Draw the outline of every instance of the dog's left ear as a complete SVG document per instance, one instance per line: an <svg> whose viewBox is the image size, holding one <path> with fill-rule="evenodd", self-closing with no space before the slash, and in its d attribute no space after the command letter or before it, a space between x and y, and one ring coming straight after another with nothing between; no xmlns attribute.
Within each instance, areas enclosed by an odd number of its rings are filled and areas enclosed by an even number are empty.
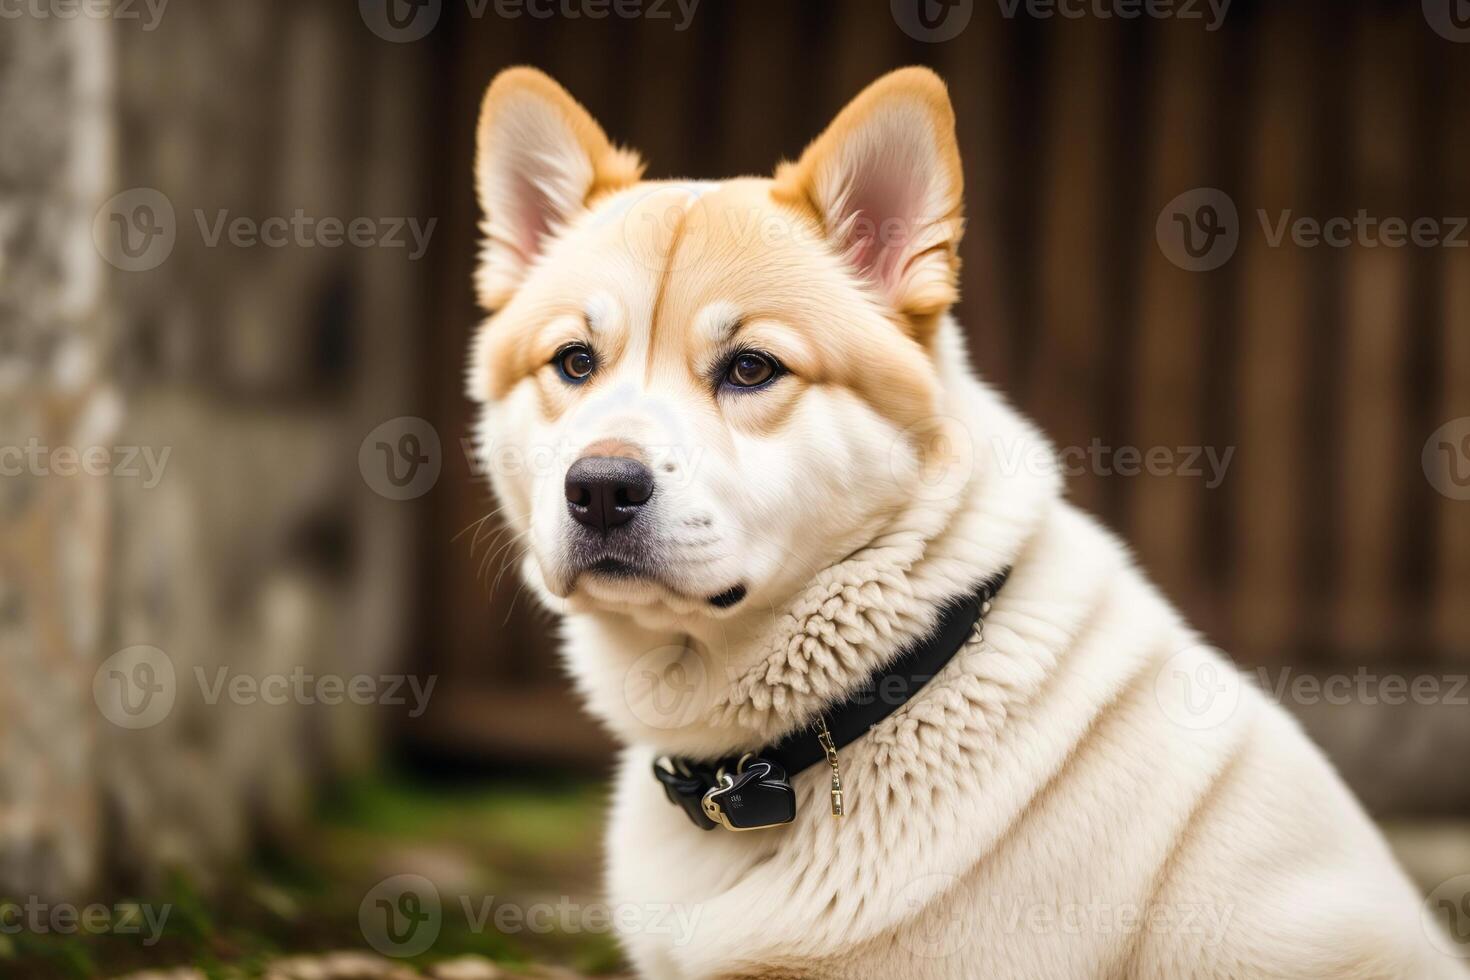
<svg viewBox="0 0 1470 980"><path fill-rule="evenodd" d="M634 152L614 146L590 114L552 78L530 67L504 69L491 83L482 102L477 131L475 186L484 217L481 224L485 239L476 282L480 303L491 311L499 308L512 296L549 240L583 211L594 196L636 183L644 166Z"/></svg>
<svg viewBox="0 0 1470 980"><path fill-rule="evenodd" d="M841 252L858 275L872 284L894 311L910 319L919 334L927 334L937 316L957 299L958 247L962 231L963 178L952 109L944 82L927 67L900 68L876 81L850 102L795 163L785 163L776 171L774 192L778 199L814 212L829 242Z"/></svg>

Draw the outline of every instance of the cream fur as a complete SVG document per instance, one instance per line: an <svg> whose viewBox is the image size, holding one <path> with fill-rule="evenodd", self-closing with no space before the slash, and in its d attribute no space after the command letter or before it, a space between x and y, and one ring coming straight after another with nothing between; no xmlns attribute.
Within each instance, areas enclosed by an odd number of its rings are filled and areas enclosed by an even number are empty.
<svg viewBox="0 0 1470 980"><path fill-rule="evenodd" d="M477 340L469 390L485 402L478 435L497 491L520 538L526 581L564 619L566 662L589 707L625 742L607 839L609 898L620 907L673 907L693 931L629 930L621 939L640 976L661 980L746 977L899 980L993 978L1465 977L1463 964L1435 951L1415 893L1371 823L1326 761L1280 708L1246 685L1232 711L1203 725L1172 674L1181 666L1237 676L1226 659L1206 649L1107 531L1064 501L1047 441L972 373L958 326L941 311L923 329L897 330L949 302L959 206L947 100L933 75L908 71L878 83L776 181L673 186L677 220L668 223L668 185L632 185L585 206L574 203L590 173L554 120L586 115L560 105L538 138L571 154L557 172L580 175L553 232L507 270L481 269L508 297ZM742 834L700 831L664 799L649 770L657 754L715 755L756 747L812 719L933 624L941 603L1010 565L1014 569L982 632L903 708L841 753L849 815L829 816L825 769L797 776L798 821L783 829ZM565 568L562 465L512 472L494 463L497 450L565 445L576 451L614 437L638 446L691 449L656 469L667 484L648 527L668 553L668 582L626 585L587 578ZM840 181L863 181L842 162L929 168L947 245L925 248L921 273L875 277L843 266ZM749 327L795 367L769 392L712 400L688 368L756 301L765 318ZM584 391L564 387L543 367L547 350L584 330L606 351L604 374ZM732 238L727 218L776 215L802 232L778 243ZM937 491L914 475L931 455L914 425L941 432L953 460ZM498 155L493 138L481 147L481 170L512 194L527 154ZM669 670L690 681L692 700L671 714L649 702ZM872 119L921 142L929 118L934 144L890 153ZM751 598L726 612L701 601L739 576ZM522 119L514 88L496 83L501 118ZM540 75L526 85L540 106L564 97Z"/></svg>

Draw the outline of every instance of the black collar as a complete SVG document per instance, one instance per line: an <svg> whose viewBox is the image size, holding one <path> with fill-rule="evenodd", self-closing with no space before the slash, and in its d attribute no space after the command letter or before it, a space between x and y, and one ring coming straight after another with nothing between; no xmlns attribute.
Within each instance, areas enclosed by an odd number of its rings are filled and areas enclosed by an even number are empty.
<svg viewBox="0 0 1470 980"><path fill-rule="evenodd" d="M795 795L789 779L823 760L832 768L832 813L840 817L843 811L839 750L857 740L908 702L964 647L1009 575L1009 568L986 582L975 593L949 602L943 609L934 631L874 675L845 701L830 708L812 726L793 731L774 744L756 751L711 762L664 756L652 768L671 802L682 807L696 825L706 830L722 825L731 830L763 829L789 823L795 818Z"/></svg>

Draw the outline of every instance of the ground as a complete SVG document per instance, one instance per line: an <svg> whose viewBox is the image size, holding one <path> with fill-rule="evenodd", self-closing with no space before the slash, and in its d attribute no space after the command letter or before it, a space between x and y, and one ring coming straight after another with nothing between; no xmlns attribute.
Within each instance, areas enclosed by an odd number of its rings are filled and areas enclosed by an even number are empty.
<svg viewBox="0 0 1470 980"><path fill-rule="evenodd" d="M434 976L435 980L488 980L501 975L555 977L608 976L622 969L616 946L605 927L581 928L581 911L596 907L603 794L593 781L521 778L472 787L421 784L399 779L363 780L332 789L317 820L301 837L261 856L229 877L233 884L207 893L182 873L157 893L131 899L169 912L160 939L145 947L140 936L0 930L0 975L12 980L55 980L127 976L132 980L247 980L345 980L349 978ZM405 957L376 954L358 917L370 891L382 881L409 873L433 880L442 899L441 929L431 949ZM502 906L549 909L544 924L498 929L489 917Z"/></svg>
<svg viewBox="0 0 1470 980"><path fill-rule="evenodd" d="M410 980L499 980L520 977L554 980L615 975L624 969L608 929L586 914L598 906L599 836L606 805L602 790L593 781L525 777L472 786L418 783L396 778L361 780L332 789L317 820L300 838L267 852L229 878L233 885L206 892L182 873L157 894L134 899L170 911L158 942L145 947L138 936L0 930L0 975L17 980L124 977L130 980ZM360 916L376 897L375 887L406 873L432 880L441 899L440 929L431 948L410 956L380 955ZM1387 823L1383 827L1407 868L1426 892L1470 870L1470 826L1461 821ZM517 918L496 925L495 914L504 907L522 915L534 908L546 914L535 928Z"/></svg>

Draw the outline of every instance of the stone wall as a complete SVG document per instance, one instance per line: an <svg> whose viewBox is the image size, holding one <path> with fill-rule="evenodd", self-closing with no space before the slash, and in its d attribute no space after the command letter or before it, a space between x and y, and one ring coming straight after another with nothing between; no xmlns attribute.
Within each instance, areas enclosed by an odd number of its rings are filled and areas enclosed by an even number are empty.
<svg viewBox="0 0 1470 980"><path fill-rule="evenodd" d="M422 310L420 270L397 249L334 247L294 238L279 246L210 236L220 217L371 217L425 214L415 100L423 51L386 51L347 4L277 3L170 5L153 27L119 17L7 19L0 43L0 446L30 450L0 484L0 893L73 897L114 887L149 888L178 867L206 886L263 835L290 835L324 777L371 761L382 717L378 708L210 696L219 678L374 674L391 669L402 650L413 536L410 514L368 490L356 466L359 443L383 419L408 413L415 370L413 323Z"/></svg>

